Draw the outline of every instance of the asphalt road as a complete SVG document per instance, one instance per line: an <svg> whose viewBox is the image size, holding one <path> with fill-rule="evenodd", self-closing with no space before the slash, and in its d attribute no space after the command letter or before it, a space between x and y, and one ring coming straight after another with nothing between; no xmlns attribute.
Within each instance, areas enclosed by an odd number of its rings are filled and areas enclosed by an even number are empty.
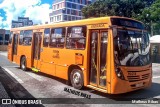
<svg viewBox="0 0 160 107"><path fill-rule="evenodd" d="M0 52L0 81L1 85L0 86L4 88L10 98L25 99L27 98L35 100L42 101L42 104L35 105L33 106L42 107L44 106L49 107L54 107L52 106L59 107L67 106L72 107L104 107L108 106L111 107L116 105L117 106L121 106L126 107L130 106L137 107L145 106L150 107L150 106L154 107L158 107L160 103L160 64L153 64L153 82L151 87L149 88L123 94L117 95L110 95L99 92L91 89L85 88L82 90L77 90L73 88L70 86L66 85L64 80L40 73L36 73L32 71L29 71L25 72L18 68L20 67L8 61L6 52ZM155 98L159 98L158 100L159 104L149 104L145 104L145 101L151 100L153 99L156 103L157 99ZM144 101L144 104L131 104L133 100L137 100L136 101L140 100ZM69 89L75 92L81 93L81 95L70 93L66 91L63 90L68 89ZM31 106L29 105L15 105L17 104L11 106L17 106L21 107L26 106ZM90 99L86 98L86 97L90 96L91 98ZM72 104L75 103L77 104Z"/></svg>

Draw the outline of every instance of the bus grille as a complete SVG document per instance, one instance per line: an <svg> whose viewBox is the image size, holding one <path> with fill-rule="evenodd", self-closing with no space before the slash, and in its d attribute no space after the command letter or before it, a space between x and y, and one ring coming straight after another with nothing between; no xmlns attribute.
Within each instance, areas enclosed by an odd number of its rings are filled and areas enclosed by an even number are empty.
<svg viewBox="0 0 160 107"><path fill-rule="evenodd" d="M147 74L136 76L127 76L129 82L134 82L144 80L149 78L150 74L149 73Z"/></svg>

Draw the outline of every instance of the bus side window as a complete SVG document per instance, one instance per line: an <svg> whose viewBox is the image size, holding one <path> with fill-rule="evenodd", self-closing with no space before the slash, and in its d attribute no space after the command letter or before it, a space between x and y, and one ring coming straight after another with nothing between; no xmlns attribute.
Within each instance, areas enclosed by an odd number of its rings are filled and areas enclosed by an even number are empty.
<svg viewBox="0 0 160 107"><path fill-rule="evenodd" d="M44 47L48 47L49 41L50 29L51 28L46 28L44 31L43 46Z"/></svg>
<svg viewBox="0 0 160 107"><path fill-rule="evenodd" d="M85 49L86 41L86 27L79 26L81 27L69 27L68 29L66 43L67 43L66 46L68 49Z"/></svg>
<svg viewBox="0 0 160 107"><path fill-rule="evenodd" d="M31 30L26 30L25 32L24 30L23 41L23 45L25 45L30 46L32 41L32 37L33 31Z"/></svg>
<svg viewBox="0 0 160 107"><path fill-rule="evenodd" d="M50 43L50 46L53 47L60 48L64 48L64 44L65 34L65 28L53 28L55 29L51 29Z"/></svg>
<svg viewBox="0 0 160 107"><path fill-rule="evenodd" d="M24 31L20 31L19 44L20 45L24 44L23 43L23 35Z"/></svg>

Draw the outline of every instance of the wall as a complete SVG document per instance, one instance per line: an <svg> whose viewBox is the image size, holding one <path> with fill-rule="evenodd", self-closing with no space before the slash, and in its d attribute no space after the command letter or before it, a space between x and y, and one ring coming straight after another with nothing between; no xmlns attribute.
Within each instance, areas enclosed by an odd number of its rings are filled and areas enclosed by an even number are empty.
<svg viewBox="0 0 160 107"><path fill-rule="evenodd" d="M0 51L7 51L8 47L8 45L0 45Z"/></svg>

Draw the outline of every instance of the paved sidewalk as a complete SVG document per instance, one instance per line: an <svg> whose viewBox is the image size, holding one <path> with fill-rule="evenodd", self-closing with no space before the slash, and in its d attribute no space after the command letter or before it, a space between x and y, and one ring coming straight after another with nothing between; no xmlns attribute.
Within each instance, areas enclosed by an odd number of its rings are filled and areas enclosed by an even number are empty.
<svg viewBox="0 0 160 107"><path fill-rule="evenodd" d="M0 99L1 99L4 98L2 99L6 98L10 98L8 95L1 82L0 83Z"/></svg>
<svg viewBox="0 0 160 107"><path fill-rule="evenodd" d="M15 105L13 104L3 104L7 102L6 101L5 99L11 100L10 99L10 98L5 88L4 89L4 85L3 84L6 84L4 83L2 84L2 80L1 82L0 80L0 107L15 107ZM0 74L0 76L3 76L3 74ZM2 71L1 67L0 70L1 71Z"/></svg>

